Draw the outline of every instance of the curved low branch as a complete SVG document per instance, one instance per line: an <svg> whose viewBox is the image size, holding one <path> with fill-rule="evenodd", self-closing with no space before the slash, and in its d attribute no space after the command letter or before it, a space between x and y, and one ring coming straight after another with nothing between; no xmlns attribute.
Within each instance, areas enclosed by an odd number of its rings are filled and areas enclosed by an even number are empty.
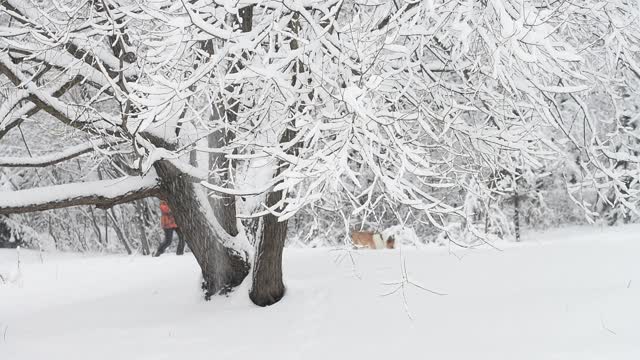
<svg viewBox="0 0 640 360"><path fill-rule="evenodd" d="M143 177L125 177L117 179L59 185L8 192L0 192L0 215L15 214L41 211L81 205L94 205L100 208L107 208L120 204L149 197L160 197L161 193L158 178L154 175L148 175Z"/></svg>
<svg viewBox="0 0 640 360"><path fill-rule="evenodd" d="M105 146L104 142L98 144L86 143L74 146L57 153L53 153L35 157L0 157L0 167L44 167L56 164L79 156L93 151L97 147Z"/></svg>

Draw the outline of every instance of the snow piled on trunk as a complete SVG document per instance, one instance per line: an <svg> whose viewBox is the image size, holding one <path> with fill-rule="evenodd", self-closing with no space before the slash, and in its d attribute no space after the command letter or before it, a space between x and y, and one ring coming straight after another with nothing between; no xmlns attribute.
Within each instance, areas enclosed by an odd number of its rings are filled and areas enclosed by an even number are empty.
<svg viewBox="0 0 640 360"><path fill-rule="evenodd" d="M19 281L0 282L0 359L110 359L377 359L566 359L640 359L640 225L609 229L590 227L565 229L552 232L528 234L522 244L497 244L503 251L490 249L458 250L436 247L419 249L352 251L321 249L288 249L283 260L288 294L281 302L269 308L254 307L247 298L247 282L229 298L219 297L204 303L199 290L199 270L192 256L151 258L136 256L99 256L21 251ZM0 250L0 275L17 275L16 250ZM407 266L405 288L383 297L403 282L402 262ZM439 296L419 288L411 283L448 295Z"/></svg>

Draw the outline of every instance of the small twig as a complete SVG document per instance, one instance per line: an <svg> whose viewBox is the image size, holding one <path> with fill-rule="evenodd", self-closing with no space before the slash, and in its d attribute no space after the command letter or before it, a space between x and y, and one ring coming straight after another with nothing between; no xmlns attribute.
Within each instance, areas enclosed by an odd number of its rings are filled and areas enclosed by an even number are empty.
<svg viewBox="0 0 640 360"><path fill-rule="evenodd" d="M33 156L31 152L25 137L20 125L18 125L19 133L20 131L21 137L22 139L29 156L29 157L33 157Z"/></svg>
<svg viewBox="0 0 640 360"><path fill-rule="evenodd" d="M614 335L617 335L617 333L610 329L606 327L604 320L601 314L601 324L602 328L609 332L610 333Z"/></svg>
<svg viewBox="0 0 640 360"><path fill-rule="evenodd" d="M429 292L436 295L442 296L446 296L448 294L444 293L438 292L424 287L421 285L411 280L409 280L409 284L410 284L425 291Z"/></svg>
<svg viewBox="0 0 640 360"><path fill-rule="evenodd" d="M462 257L457 254L456 253L452 251L451 246L452 241L450 241L447 243L449 256L450 255L452 255L457 258L458 261L462 260Z"/></svg>
<svg viewBox="0 0 640 360"><path fill-rule="evenodd" d="M356 263L351 250L349 249L339 249L335 251L345 251L341 254L338 254L334 260L334 263L338 265L341 264L344 259L348 256L350 260L353 273L357 279L362 280L362 276L359 274Z"/></svg>
<svg viewBox="0 0 640 360"><path fill-rule="evenodd" d="M392 284L390 283L386 283L383 285L397 285L397 287L393 290L389 291L389 292L381 294L381 296L387 296L391 295L395 293L402 288L403 284L399 282L397 283Z"/></svg>
<svg viewBox="0 0 640 360"><path fill-rule="evenodd" d="M8 324L7 326L5 326L3 333L3 340L6 344L6 336L8 328Z"/></svg>
<svg viewBox="0 0 640 360"><path fill-rule="evenodd" d="M362 280L362 277L358 271L357 265L353 256L352 251L348 250L347 249L347 254L348 254L350 259L353 273L359 280Z"/></svg>
<svg viewBox="0 0 640 360"><path fill-rule="evenodd" d="M403 298L403 305L406 313L409 319L413 320L409 308L405 289L407 284L411 285L420 289L436 295L444 296L448 294L443 293L429 289L414 281L409 277L406 264L406 258L402 254L402 250L400 250L401 264L401 272L402 280L395 282L385 282L382 284L390 286L395 286L395 288L385 293L381 294L381 296L388 296L394 294L400 290L401 290Z"/></svg>
<svg viewBox="0 0 640 360"><path fill-rule="evenodd" d="M627 289L629 289L631 285L632 280L629 280L627 285Z"/></svg>
<svg viewBox="0 0 640 360"><path fill-rule="evenodd" d="M405 288L406 287L402 286L402 291L404 308L407 315L410 320L413 320L413 318L411 315L411 313L408 305L407 298L405 292Z"/></svg>

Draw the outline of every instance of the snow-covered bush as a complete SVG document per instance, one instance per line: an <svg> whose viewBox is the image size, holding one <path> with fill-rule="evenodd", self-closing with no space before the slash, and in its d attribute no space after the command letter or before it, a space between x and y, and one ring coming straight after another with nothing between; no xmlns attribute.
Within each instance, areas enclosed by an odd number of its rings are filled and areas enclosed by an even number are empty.
<svg viewBox="0 0 640 360"><path fill-rule="evenodd" d="M33 229L17 222L10 218L9 217L0 215L0 248L15 248L19 246L26 247L36 247L39 241L37 232Z"/></svg>

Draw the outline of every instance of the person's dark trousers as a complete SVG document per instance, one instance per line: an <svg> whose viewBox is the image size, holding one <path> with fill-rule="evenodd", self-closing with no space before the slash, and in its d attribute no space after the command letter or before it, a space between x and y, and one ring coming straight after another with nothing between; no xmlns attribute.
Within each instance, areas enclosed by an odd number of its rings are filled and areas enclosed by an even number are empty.
<svg viewBox="0 0 640 360"><path fill-rule="evenodd" d="M171 243L173 238L173 234L174 230L175 230L179 238L176 254L179 255L183 255L184 253L185 242L181 232L178 228L174 229L164 229L165 238L158 248L154 256L157 257L163 254L167 248Z"/></svg>

